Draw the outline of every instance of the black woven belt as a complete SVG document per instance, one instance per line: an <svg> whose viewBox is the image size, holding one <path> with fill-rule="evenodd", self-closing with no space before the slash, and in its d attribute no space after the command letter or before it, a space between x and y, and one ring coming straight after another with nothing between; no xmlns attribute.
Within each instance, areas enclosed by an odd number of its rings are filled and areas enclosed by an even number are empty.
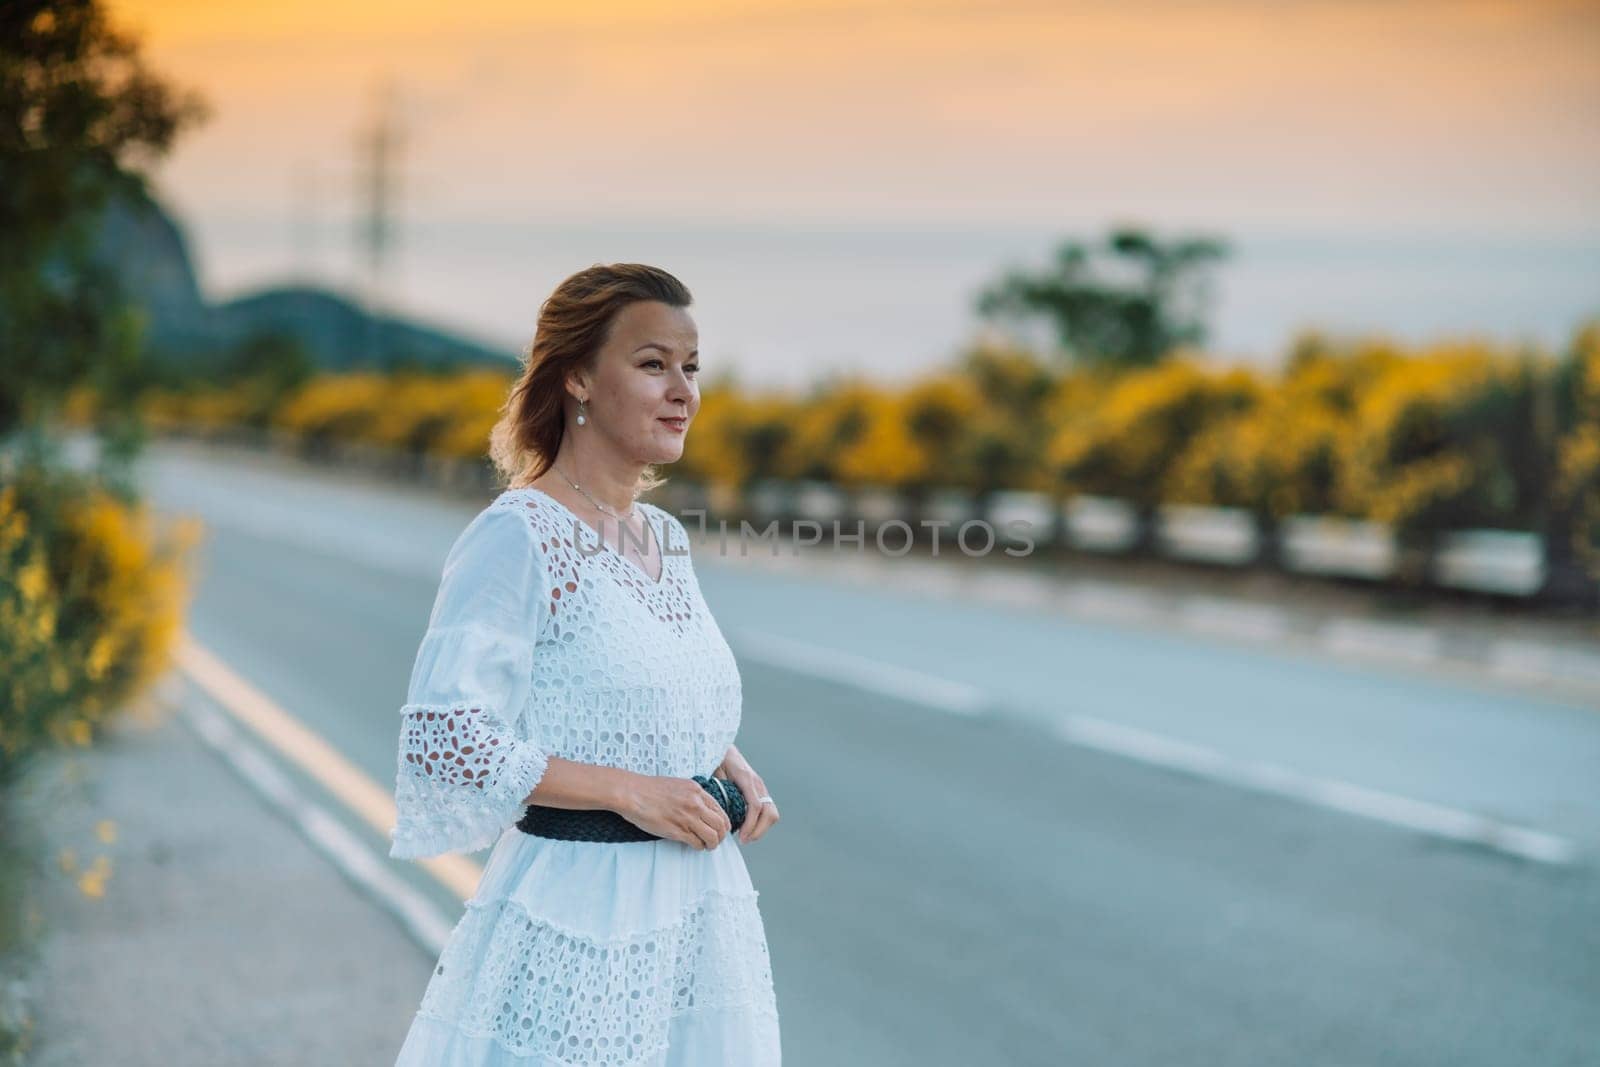
<svg viewBox="0 0 1600 1067"><path fill-rule="evenodd" d="M647 832L616 812L608 809L568 809L530 804L516 828L531 835L564 840L604 842L623 842L663 840L660 836ZM733 829L737 831L742 826L747 810L746 801L738 786L730 780L697 775L693 777L718 803L728 815Z"/></svg>

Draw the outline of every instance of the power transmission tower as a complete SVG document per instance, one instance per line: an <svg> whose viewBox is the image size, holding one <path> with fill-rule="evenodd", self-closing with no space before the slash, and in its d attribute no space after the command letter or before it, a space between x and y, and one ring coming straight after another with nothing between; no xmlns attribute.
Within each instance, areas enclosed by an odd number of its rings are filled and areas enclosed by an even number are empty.
<svg viewBox="0 0 1600 1067"><path fill-rule="evenodd" d="M317 209L321 190L319 176L312 163L302 162L293 176L291 229L292 239L292 275L300 284L310 284L317 273L318 245L318 228Z"/></svg>
<svg viewBox="0 0 1600 1067"><path fill-rule="evenodd" d="M364 361L368 366L382 367L387 365L382 324L387 318L387 286L390 276L390 263L396 232L395 216L400 174L400 157L406 142L397 110L397 87L393 79L386 79L375 92L373 117L357 131L356 189L358 209L356 223L357 261L365 267L362 290L366 320Z"/></svg>

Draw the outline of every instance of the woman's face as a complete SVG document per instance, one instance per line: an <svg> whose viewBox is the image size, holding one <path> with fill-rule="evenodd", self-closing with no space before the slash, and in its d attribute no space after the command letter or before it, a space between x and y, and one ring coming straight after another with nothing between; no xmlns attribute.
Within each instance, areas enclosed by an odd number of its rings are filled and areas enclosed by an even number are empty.
<svg viewBox="0 0 1600 1067"><path fill-rule="evenodd" d="M609 338L603 346L587 389L589 425L579 430L601 429L622 453L646 464L669 463L681 458L688 429L699 408L697 327L686 309L655 301L642 301L627 305L613 320ZM681 419L676 426L666 419Z"/></svg>

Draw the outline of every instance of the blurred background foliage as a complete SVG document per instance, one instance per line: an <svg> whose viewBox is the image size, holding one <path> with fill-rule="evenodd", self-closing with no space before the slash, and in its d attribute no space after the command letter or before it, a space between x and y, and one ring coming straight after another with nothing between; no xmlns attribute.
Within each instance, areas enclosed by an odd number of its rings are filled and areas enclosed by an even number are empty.
<svg viewBox="0 0 1600 1067"><path fill-rule="evenodd" d="M1122 367L1147 366L1163 360L1175 348L1203 346L1207 333L1204 317L1212 294L1208 268L1228 255L1230 246L1220 238L1193 235L1164 241L1136 225L1115 225L1098 246L1073 238L1058 244L1051 266L1041 271L1012 270L979 292L975 303L979 314L991 319L1043 317L1052 329L1060 349L1079 363Z"/></svg>
<svg viewBox="0 0 1600 1067"><path fill-rule="evenodd" d="M1487 527L1556 534L1554 548L1593 561L1600 532L1600 323L1588 323L1559 354L1465 340L1407 349L1381 339L1339 341L1311 332L1296 339L1279 372L1218 364L1195 349L1177 349L1152 366L1081 365L1016 345L978 345L924 378L897 387L855 378L831 380L800 395L745 391L729 379L708 384L676 478L740 489L765 479L816 480L848 487L885 487L914 495L935 487L1036 490L1063 499L1082 493L1121 498L1149 509L1168 503L1243 508L1269 523L1297 514L1326 514L1391 523L1408 533ZM511 372L313 374L293 386L258 369L231 382L147 388L141 408L152 425L206 431L247 424L288 433L313 447L332 440L361 441L413 454L476 460L512 380ZM78 397L72 410L93 418L94 398Z"/></svg>
<svg viewBox="0 0 1600 1067"><path fill-rule="evenodd" d="M86 746L169 669L186 611L188 553L199 531L182 523L158 529L137 496L130 471L147 432L139 410L141 393L154 379L140 340L147 315L130 297L126 278L95 252L108 202L149 203L147 167L166 153L181 130L205 114L200 99L173 87L144 66L137 40L115 29L94 0L17 0L0 5L0 961L8 964L32 937L26 886L37 859L27 846L15 800L18 787L39 755L58 746ZM278 382L291 360L281 345L240 352L234 369L266 378L228 377L228 418L241 419L278 409L279 396L251 394L249 381ZM22 1063L31 1044L32 1019L9 1002L0 1025L0 1059ZM86 471L63 459L60 423L91 423L99 434L95 465ZM97 889L106 871L97 868L90 884Z"/></svg>
<svg viewBox="0 0 1600 1067"><path fill-rule="evenodd" d="M186 609L188 552L199 536L198 528L186 522L158 530L145 510L81 476L35 468L8 472L0 496L0 684L4 689L5 714L0 715L0 786L11 786L33 755L51 745L89 745L107 717L158 678L168 665Z"/></svg>
<svg viewBox="0 0 1600 1067"><path fill-rule="evenodd" d="M136 39L113 26L103 6L90 0L20 0L0 6L0 695L0 784L11 785L34 754L53 742L87 744L104 718L165 670L182 616L183 556L195 533L188 529L155 530L139 502L128 471L145 433L139 399L153 377L141 357L142 310L129 298L122 277L94 254L94 235L110 200L148 201L148 168L167 152L180 132L206 115L203 101L165 81L146 66ZM225 390L212 394L233 421L279 408L282 395L259 395L259 381L291 388L293 355L277 342L239 352ZM58 428L61 422L89 422L101 435L97 466L83 471L62 460Z"/></svg>

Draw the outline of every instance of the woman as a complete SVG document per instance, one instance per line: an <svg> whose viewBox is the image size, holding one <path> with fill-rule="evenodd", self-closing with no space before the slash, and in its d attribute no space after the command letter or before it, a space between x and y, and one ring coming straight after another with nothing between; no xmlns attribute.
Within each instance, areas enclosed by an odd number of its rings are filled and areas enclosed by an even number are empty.
<svg viewBox="0 0 1600 1067"><path fill-rule="evenodd" d="M451 549L402 710L392 857L415 858L494 845L479 886L438 960L396 1065L757 1067L780 1064L778 1020L764 928L739 843L758 841L780 818L762 780L733 744L741 716L741 683L734 658L700 594L682 522L636 495L659 484L650 465L678 460L699 405L697 337L688 289L666 272L636 263L583 269L562 283L544 304L528 359L491 436L491 456L511 485L472 520ZM646 840L562 839L529 823L538 812L568 819L612 821ZM747 814L736 836L727 809L695 775L732 780L747 800Z"/></svg>

